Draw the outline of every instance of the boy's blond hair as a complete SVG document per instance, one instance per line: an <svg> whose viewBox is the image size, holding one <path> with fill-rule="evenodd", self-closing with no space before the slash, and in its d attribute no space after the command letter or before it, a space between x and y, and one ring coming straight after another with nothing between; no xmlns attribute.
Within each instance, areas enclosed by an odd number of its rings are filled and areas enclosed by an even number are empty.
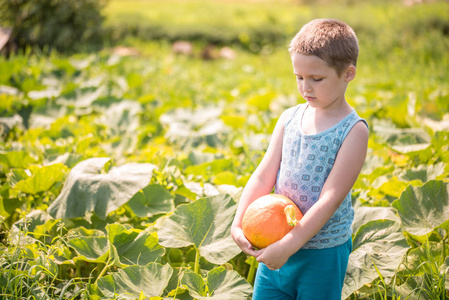
<svg viewBox="0 0 449 300"><path fill-rule="evenodd" d="M328 65L336 70L339 77L347 67L352 64L356 67L359 50L358 41L356 35L352 28L345 23L341 21L333 19L315 19L303 26L290 43L289 50L291 54L296 53L307 55L314 55L325 61Z"/></svg>

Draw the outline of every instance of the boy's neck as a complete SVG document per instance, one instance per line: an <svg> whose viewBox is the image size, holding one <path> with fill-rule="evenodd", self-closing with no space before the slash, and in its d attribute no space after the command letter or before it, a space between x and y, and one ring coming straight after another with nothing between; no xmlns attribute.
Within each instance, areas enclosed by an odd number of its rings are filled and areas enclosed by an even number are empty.
<svg viewBox="0 0 449 300"><path fill-rule="evenodd" d="M345 101L341 105L327 109L318 108L314 108L307 104L302 117L301 126L302 131L306 134L316 134L324 131L334 126L352 112L353 108Z"/></svg>

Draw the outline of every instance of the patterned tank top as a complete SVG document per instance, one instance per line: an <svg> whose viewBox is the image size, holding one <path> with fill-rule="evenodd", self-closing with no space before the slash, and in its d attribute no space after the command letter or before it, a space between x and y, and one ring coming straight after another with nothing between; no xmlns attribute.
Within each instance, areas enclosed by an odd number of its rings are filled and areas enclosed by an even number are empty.
<svg viewBox="0 0 449 300"><path fill-rule="evenodd" d="M304 134L301 129L301 121L307 104L299 104L286 112L289 116L284 125L284 130L282 154L282 159L275 186L275 193L281 194L293 200L304 215L316 203L319 198L323 186L332 168L339 150L346 136L355 124L362 120L368 126L366 121L358 116L354 110L331 128L319 133L311 135ZM351 224L354 218L354 211L350 191L340 206L321 230L302 247L306 249L317 249L334 247L342 244L348 240L352 234Z"/></svg>

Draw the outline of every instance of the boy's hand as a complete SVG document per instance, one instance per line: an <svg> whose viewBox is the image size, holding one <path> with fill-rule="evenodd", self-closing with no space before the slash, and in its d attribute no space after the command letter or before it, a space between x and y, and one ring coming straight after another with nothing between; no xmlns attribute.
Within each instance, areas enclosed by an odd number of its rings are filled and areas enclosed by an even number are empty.
<svg viewBox="0 0 449 300"><path fill-rule="evenodd" d="M275 270L279 269L288 261L289 257L290 256L286 255L284 250L280 245L279 241L272 244L265 248L260 250L257 259L258 262L262 262L271 270Z"/></svg>
<svg viewBox="0 0 449 300"><path fill-rule="evenodd" d="M232 229L231 234L235 242L240 248L243 252L249 255L253 256L257 258L260 255L261 251L259 250L255 250L251 243L247 240L241 228L236 228Z"/></svg>

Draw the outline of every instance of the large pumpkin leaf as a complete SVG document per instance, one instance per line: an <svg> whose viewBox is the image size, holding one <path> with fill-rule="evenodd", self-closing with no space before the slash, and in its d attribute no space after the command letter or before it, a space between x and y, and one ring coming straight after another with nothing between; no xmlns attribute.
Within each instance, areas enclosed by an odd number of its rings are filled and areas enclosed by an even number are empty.
<svg viewBox="0 0 449 300"><path fill-rule="evenodd" d="M443 247L442 243L428 242L418 247L410 250L407 256L407 260L405 261L401 270L405 274L409 276L413 275L434 274L439 274L439 269L445 257L442 257L442 254L446 251L443 251Z"/></svg>
<svg viewBox="0 0 449 300"><path fill-rule="evenodd" d="M182 278L181 283L186 286L189 290L190 295L196 299L231 299L235 300L242 299L246 299L252 294L252 287L247 281L236 272L228 270L222 267L217 267L208 272L206 283L201 276L191 271L184 273Z"/></svg>
<svg viewBox="0 0 449 300"><path fill-rule="evenodd" d="M401 176L401 179L409 181L418 180L422 181L423 183L431 180L440 179L445 176L445 168L446 164L442 162L436 164L430 165L421 165L416 168L408 169L403 172Z"/></svg>
<svg viewBox="0 0 449 300"><path fill-rule="evenodd" d="M162 295L171 277L173 270L169 264L163 265L156 263L150 263L145 266L130 266L123 269L119 269L117 273L111 274L98 279L97 285L101 292L109 299L119 296L128 299L139 299L142 294L146 297L156 297Z"/></svg>
<svg viewBox="0 0 449 300"><path fill-rule="evenodd" d="M56 218L69 218L84 217L88 212L93 212L102 219L105 219L107 215L127 202L140 190L149 184L155 166L148 163L143 164L135 163L130 163L117 167L112 167L109 171L105 170L105 165L110 162L109 158L102 157L88 159L77 164L68 175L63 188L60 194L50 206L48 209L49 214Z"/></svg>
<svg viewBox="0 0 449 300"><path fill-rule="evenodd" d="M178 248L193 245L199 250L201 255L209 261L218 264L222 264L228 261L241 252L232 239L230 232L231 225L236 209L236 204L229 195L220 195L216 196L199 199L192 203L178 206L170 217L164 220L158 232L160 244L166 247Z"/></svg>
<svg viewBox="0 0 449 300"><path fill-rule="evenodd" d="M102 231L93 229L93 230L86 229L83 227L78 227L78 228L71 230L68 235L69 239L67 245L74 249L77 254L73 261L81 260L83 261L103 263L107 261L109 254L109 250L108 239Z"/></svg>
<svg viewBox="0 0 449 300"><path fill-rule="evenodd" d="M40 238L46 233L48 237L48 232L55 226L58 221L50 217L45 211L39 210L33 210L24 217L14 223L9 233L9 242L16 245L29 243L33 244L37 241L35 240ZM19 202L18 200L15 201Z"/></svg>
<svg viewBox="0 0 449 300"><path fill-rule="evenodd" d="M129 206L136 215L140 217L150 217L157 214L166 213L173 211L174 207L174 196L169 193L166 189L159 185L149 185L142 190L135 194L128 203Z"/></svg>
<svg viewBox="0 0 449 300"><path fill-rule="evenodd" d="M33 174L27 178L18 182L14 187L14 188L26 193L35 194L41 192L47 191L56 183L62 180L68 168L64 165L58 163L47 166L44 166L40 168L30 168Z"/></svg>
<svg viewBox="0 0 449 300"><path fill-rule="evenodd" d="M223 109L215 106L209 106L207 107L200 107L193 110L189 108L179 108L173 111L160 115L160 123L167 127L166 138L170 141L175 142L181 145L191 145L195 146L202 142L204 142L213 147L220 143L220 135L225 134L229 131L220 117Z"/></svg>
<svg viewBox="0 0 449 300"><path fill-rule="evenodd" d="M401 194L400 198L392 203L392 205L398 212L402 222L403 228L409 233L416 236L423 236L428 234L438 227L449 229L449 184L442 181L430 181L420 187L410 186Z"/></svg>
<svg viewBox="0 0 449 300"><path fill-rule="evenodd" d="M0 164L4 166L4 167L8 169L11 168L21 168L26 169L29 165L37 162L37 160L30 156L30 154L26 151L11 151L7 152L0 152Z"/></svg>
<svg viewBox="0 0 449 300"><path fill-rule="evenodd" d="M409 247L401 230L400 224L392 220L374 220L360 227L353 240L353 245L354 249L350 256L342 293L342 299L344 299L359 289L365 284L370 283L381 275L387 281L389 281L402 261L402 259Z"/></svg>
<svg viewBox="0 0 449 300"><path fill-rule="evenodd" d="M395 221L400 222L399 218L396 214L394 209L390 207L373 207L361 206L359 201L354 205L355 213L354 220L352 226L353 232L357 232L360 227L370 221L382 219L386 219Z"/></svg>
<svg viewBox="0 0 449 300"><path fill-rule="evenodd" d="M69 232L69 240L68 245L73 248L78 255L74 259L74 261L81 260L93 262L101 262L112 261L116 266L123 267L130 265L145 265L149 263L158 261L165 253L165 249L158 244L158 240L156 236L145 231L134 229L129 226L118 224L109 224L106 226L107 236L101 230L90 230L80 227L74 229Z"/></svg>
<svg viewBox="0 0 449 300"><path fill-rule="evenodd" d="M415 299L430 300L425 293L420 292L425 284L425 280L423 276L411 276L407 278L406 282L402 284L399 286L395 287L396 292L403 296L399 299Z"/></svg>
<svg viewBox="0 0 449 300"><path fill-rule="evenodd" d="M110 224L106 226L109 242L111 246L110 250L111 254L115 256L114 258L116 265L121 266L136 264L139 265L145 265L151 262L155 262L156 261L165 254L165 249L159 245L157 236L141 230L130 228L129 229L125 226L120 224Z"/></svg>
<svg viewBox="0 0 449 300"><path fill-rule="evenodd" d="M104 114L97 118L97 122L106 126L109 136L123 135L127 133L134 133L138 130L139 126L139 119L138 115L142 110L141 105L137 102L124 100L116 103L111 104L107 109Z"/></svg>

